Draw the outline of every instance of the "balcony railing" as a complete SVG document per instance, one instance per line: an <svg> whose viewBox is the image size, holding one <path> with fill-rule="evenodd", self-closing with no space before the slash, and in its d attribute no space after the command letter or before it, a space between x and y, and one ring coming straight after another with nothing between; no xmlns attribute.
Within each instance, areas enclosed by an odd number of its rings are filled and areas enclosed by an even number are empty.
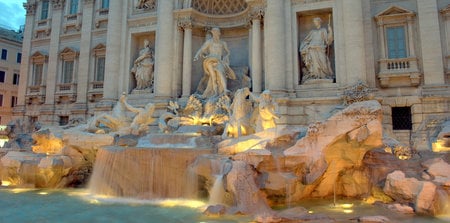
<svg viewBox="0 0 450 223"><path fill-rule="evenodd" d="M76 84L74 83L62 83L57 85L57 92L66 93L71 93L76 92Z"/></svg>
<svg viewBox="0 0 450 223"><path fill-rule="evenodd" d="M390 87L413 86L417 86L420 84L420 80L421 74L418 68L418 59L415 57L410 57L408 58L382 59L379 60L380 70L378 77L380 81L380 85L383 87Z"/></svg>

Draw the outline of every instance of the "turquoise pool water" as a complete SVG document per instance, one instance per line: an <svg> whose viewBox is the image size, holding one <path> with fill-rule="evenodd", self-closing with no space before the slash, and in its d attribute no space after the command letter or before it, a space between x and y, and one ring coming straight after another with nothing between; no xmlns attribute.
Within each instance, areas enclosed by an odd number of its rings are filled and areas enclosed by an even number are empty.
<svg viewBox="0 0 450 223"><path fill-rule="evenodd" d="M18 189L0 188L0 223L42 223L65 222L82 223L86 222L93 223L151 222L158 223L192 223L196 222L213 223L238 223L251 222L251 218L243 216L223 216L219 218L203 216L202 212L206 204L200 201L180 200L167 200L151 201L132 199L109 198L92 196L84 190L75 189L53 190L27 189ZM340 222L353 222L349 220L358 216L383 215L387 216L392 222L423 223L439 223L450 222L450 218L434 218L399 214L393 213L382 207L364 204L358 201L338 201L339 207L334 207L328 200L309 200L297 204L308 209L311 213L324 214L333 218ZM345 204L352 204L351 207L345 207Z"/></svg>

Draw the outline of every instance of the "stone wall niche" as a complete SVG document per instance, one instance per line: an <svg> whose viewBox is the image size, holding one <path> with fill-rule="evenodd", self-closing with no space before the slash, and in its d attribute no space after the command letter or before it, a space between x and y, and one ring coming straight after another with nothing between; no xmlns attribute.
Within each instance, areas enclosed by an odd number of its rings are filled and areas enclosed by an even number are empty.
<svg viewBox="0 0 450 223"><path fill-rule="evenodd" d="M336 83L335 67L334 34L332 9L322 9L318 10L297 12L298 43L297 48L299 63L299 85L310 85L332 83Z"/></svg>
<svg viewBox="0 0 450 223"><path fill-rule="evenodd" d="M153 93L153 83L154 79L153 75L154 69L155 43L155 32L147 32L141 33L132 34L131 39L130 49L129 68L128 67L129 83L128 87L132 94L140 94L147 93L145 94ZM143 73L149 73L147 72L142 72L142 69L148 69L153 71L143 79L139 76ZM147 66L151 66L152 63L154 68ZM148 42L147 46L144 45ZM141 68L146 66L147 68ZM145 58L142 60L140 59Z"/></svg>

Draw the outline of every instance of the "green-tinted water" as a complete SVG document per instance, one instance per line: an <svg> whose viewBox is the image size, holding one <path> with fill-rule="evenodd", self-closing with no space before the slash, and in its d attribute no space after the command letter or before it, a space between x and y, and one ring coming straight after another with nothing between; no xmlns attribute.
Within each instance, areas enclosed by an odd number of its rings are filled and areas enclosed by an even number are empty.
<svg viewBox="0 0 450 223"><path fill-rule="evenodd" d="M0 223L38 223L69 222L78 223L85 222L94 223L103 222L107 223L122 222L181 223L201 222L210 223L222 223L229 222L242 223L251 221L251 217L235 216L223 216L219 218L207 217L201 214L206 205L200 201L178 200L164 200L154 201L98 197L91 196L84 190L41 190L13 189L1 188L0 193ZM388 217L392 222L423 223L439 223L450 222L450 218L433 218L393 213L380 206L364 204L356 200L352 201L339 201L337 207L332 206L332 202L325 200L308 200L297 204L306 208L315 214L324 214L335 219L339 222L355 222L350 219L360 216L382 215ZM350 208L343 204L352 204Z"/></svg>

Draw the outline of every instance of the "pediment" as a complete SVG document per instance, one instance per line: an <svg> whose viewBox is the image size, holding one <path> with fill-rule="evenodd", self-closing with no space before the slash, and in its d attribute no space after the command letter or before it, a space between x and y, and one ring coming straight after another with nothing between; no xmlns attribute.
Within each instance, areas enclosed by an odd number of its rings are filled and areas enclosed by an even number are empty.
<svg viewBox="0 0 450 223"><path fill-rule="evenodd" d="M78 52L74 49L70 47L68 47L64 48L61 52L61 54L63 54L76 53Z"/></svg>
<svg viewBox="0 0 450 223"><path fill-rule="evenodd" d="M407 9L403 8L399 6L396 6L394 5L382 11L375 16L376 18L380 17L391 16L400 16L405 15L403 16L412 15L416 14L414 12Z"/></svg>
<svg viewBox="0 0 450 223"><path fill-rule="evenodd" d="M48 59L48 55L44 52L41 51L38 51L34 52L31 56L31 60L34 62L42 62L42 63L46 61Z"/></svg>
<svg viewBox="0 0 450 223"><path fill-rule="evenodd" d="M95 50L102 50L106 49L106 46L102 43L101 43L97 45L92 49Z"/></svg>
<svg viewBox="0 0 450 223"><path fill-rule="evenodd" d="M68 57L73 58L77 56L78 56L78 51L76 49L69 47L67 47L63 49L60 53L61 58L63 58L63 59Z"/></svg>

